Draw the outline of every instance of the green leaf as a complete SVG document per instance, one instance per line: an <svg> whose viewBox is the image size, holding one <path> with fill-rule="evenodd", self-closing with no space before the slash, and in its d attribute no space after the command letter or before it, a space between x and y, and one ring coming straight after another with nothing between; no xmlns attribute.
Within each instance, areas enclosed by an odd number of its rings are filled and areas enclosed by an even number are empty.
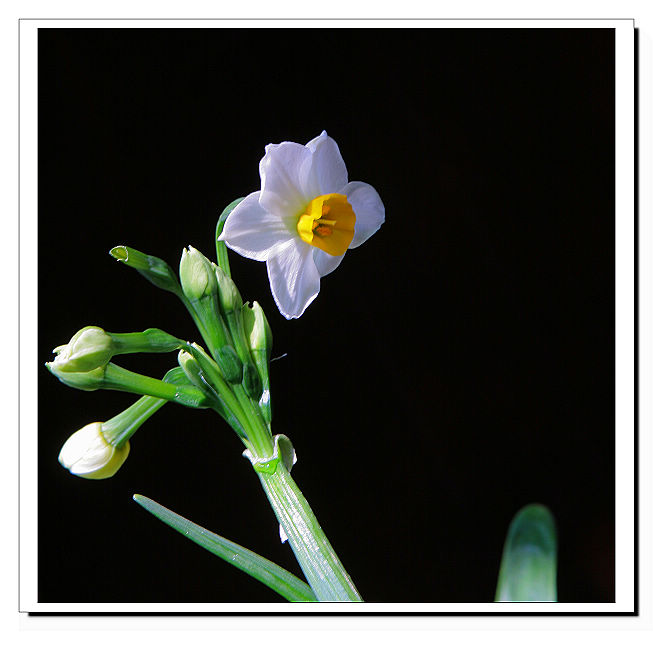
<svg viewBox="0 0 653 650"><path fill-rule="evenodd" d="M306 583L278 565L235 543L205 529L144 496L136 494L132 497L136 502L152 514L199 545L258 580L291 602L315 602L316 598L310 587Z"/></svg>
<svg viewBox="0 0 653 650"><path fill-rule="evenodd" d="M557 537L554 519L548 508L539 504L530 504L521 509L512 520L507 535L498 580L495 602L557 602L556 574L557 570Z"/></svg>
<svg viewBox="0 0 653 650"><path fill-rule="evenodd" d="M227 248L223 241L217 241L223 230L225 221L234 208L242 201L244 196L233 201L224 209L219 218L216 227L215 240L216 238L216 246L217 262L227 276L231 277Z"/></svg>

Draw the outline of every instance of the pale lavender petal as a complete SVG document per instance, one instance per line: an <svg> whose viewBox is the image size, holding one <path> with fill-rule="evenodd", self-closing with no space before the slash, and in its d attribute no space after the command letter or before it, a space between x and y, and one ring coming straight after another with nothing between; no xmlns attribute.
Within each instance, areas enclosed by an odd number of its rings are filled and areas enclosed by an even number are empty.
<svg viewBox="0 0 653 650"><path fill-rule="evenodd" d="M254 192L248 196L235 207L226 220L223 231L219 239L229 247L245 257L259 261L265 261L273 248L297 236L296 230L293 232L282 218L268 212L259 202L260 192Z"/></svg>
<svg viewBox="0 0 653 650"><path fill-rule="evenodd" d="M313 247L299 239L294 241L284 243L276 248L267 260L268 275L273 296L281 314L288 319L300 317L308 306L316 297L319 292L320 284L320 276L313 260L312 251Z"/></svg>
<svg viewBox="0 0 653 650"><path fill-rule="evenodd" d="M285 217L299 217L302 211L314 196L306 196L303 190L302 181L311 165L312 152L305 146L291 142L283 142L279 144L271 144L266 147L266 152L259 165L261 181L261 190L260 203L270 213Z"/></svg>
<svg viewBox="0 0 653 650"><path fill-rule="evenodd" d="M354 248L362 244L378 230L385 220L385 208L376 190L369 184L357 181L353 181L341 188L338 193L344 194L354 211L356 218L354 237L349 247Z"/></svg>
<svg viewBox="0 0 653 650"><path fill-rule="evenodd" d="M306 146L312 153L310 166L305 170L305 176L301 182L304 194L315 197L336 192L346 184L348 179L347 169L337 144L324 130L321 135L310 141Z"/></svg>
<svg viewBox="0 0 653 650"><path fill-rule="evenodd" d="M313 251L313 258L319 274L322 277L330 273L338 267L344 257L344 254L339 256L333 256L314 246Z"/></svg>

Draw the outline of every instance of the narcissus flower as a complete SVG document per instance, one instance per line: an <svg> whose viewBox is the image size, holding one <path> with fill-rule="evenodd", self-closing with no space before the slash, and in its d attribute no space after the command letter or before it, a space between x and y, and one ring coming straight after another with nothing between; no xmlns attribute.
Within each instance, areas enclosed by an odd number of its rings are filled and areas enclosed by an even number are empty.
<svg viewBox="0 0 653 650"><path fill-rule="evenodd" d="M61 450L59 457L59 462L72 473L81 477L92 479L101 479L108 478L114 475L124 462L129 454L130 446L128 441L119 446L115 446L107 442L102 430L103 423L97 422L86 425L68 438Z"/></svg>
<svg viewBox="0 0 653 650"><path fill-rule="evenodd" d="M356 181L348 182L347 170L336 142L323 131L320 136L303 145L291 142L268 145L260 164L261 190L252 193L236 206L227 219L220 239L230 248L247 258L266 262L272 293L280 311L287 319L299 317L319 293L320 279L339 265L348 249L359 246L378 230L385 220L384 206L376 190L368 184Z"/></svg>

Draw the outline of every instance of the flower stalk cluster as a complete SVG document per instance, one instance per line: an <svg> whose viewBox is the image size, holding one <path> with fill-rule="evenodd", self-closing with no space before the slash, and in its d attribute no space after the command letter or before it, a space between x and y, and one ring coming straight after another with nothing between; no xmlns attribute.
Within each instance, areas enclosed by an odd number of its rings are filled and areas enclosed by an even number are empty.
<svg viewBox="0 0 653 650"><path fill-rule="evenodd" d="M289 475L296 457L292 445L286 436L273 436L271 427L270 372L272 332L260 303L244 303L227 267L218 266L191 246L182 253L179 282L169 265L155 257L125 246L118 246L110 252L115 258L138 271L155 285L173 293L182 301L202 335L205 347L197 343L190 343L154 327L142 332L110 333L96 326L84 328L74 335L69 343L55 349L56 359L45 365L66 385L83 390L111 389L143 395L133 405L107 422L93 422L72 435L62 448L59 461L73 473L89 479L104 479L114 475L130 454L130 439L143 423L169 402L191 407L212 409L228 423L246 446L245 452L279 521L282 540L288 540L316 596L321 600L361 600L351 579L340 563L303 495ZM177 365L161 380L124 369L113 362L115 356L133 353L167 353L177 351ZM218 250L226 260L225 244L217 242Z"/></svg>
<svg viewBox="0 0 653 650"><path fill-rule="evenodd" d="M202 386L220 402L220 408L216 409L238 433L249 451L256 456L265 456L272 453L272 437L269 418L259 405L265 384L269 394L269 361L272 342L271 336L264 341L266 363L258 365L254 360L249 333L245 325L246 314L252 308L244 302L229 273L191 246L182 254L180 266L180 279L186 307L199 327L210 354L197 344L185 348L184 352L192 358L197 367L189 365L190 359L182 354L179 361L185 364L196 386Z"/></svg>
<svg viewBox="0 0 653 650"><path fill-rule="evenodd" d="M246 447L244 455L250 460L279 522L282 541L289 541L317 600L362 600L290 473L297 456L288 437L272 434L272 414L270 390L271 328L259 303L244 302L230 274L227 246L250 258L267 262L273 298L285 318L298 318L319 293L320 278L337 268L348 249L357 247L378 230L384 220L384 207L374 188L364 183L350 182L336 143L324 133L304 146L293 143L269 145L260 166L262 189L234 202L223 211L216 230L217 265L191 246L182 251L178 278L170 266L161 259L121 244L109 251L115 259L137 271L157 287L174 294L183 303L199 331L203 344L190 342L153 327L141 332L111 333L92 325L78 331L67 344L54 349L55 359L46 366L64 384L87 392L105 388L141 395L134 404L107 422L93 422L74 433L63 446L58 460L75 475L99 480L113 476L129 456L131 439L139 427L169 402L216 411L232 428ZM161 380L127 370L114 363L114 357L125 354L177 352L177 364Z"/></svg>
<svg viewBox="0 0 653 650"><path fill-rule="evenodd" d="M110 333L97 326L88 326L76 333L67 344L55 348L56 358L46 366L61 381L71 387L87 391L106 389L141 394L146 402L140 401L112 421L103 424L102 432L109 448L124 445L146 418L142 416L144 408L148 418L168 401L194 408L211 408L224 418L239 436L251 454L256 458L271 455L273 448L269 391L269 364L272 341L270 329L260 305L244 303L235 284L228 274L192 246L182 252L178 282L169 264L124 245L111 250L114 257L137 270L157 286L175 293L181 300L198 326L209 352L197 343L191 343L153 327L142 332ZM178 351L178 368L161 380L127 370L112 362L115 356L133 353L165 353ZM75 473L88 477L88 472L75 472L75 463L64 464ZM91 478L104 478L101 472ZM107 464L114 464L107 454ZM114 435L117 426L120 433Z"/></svg>

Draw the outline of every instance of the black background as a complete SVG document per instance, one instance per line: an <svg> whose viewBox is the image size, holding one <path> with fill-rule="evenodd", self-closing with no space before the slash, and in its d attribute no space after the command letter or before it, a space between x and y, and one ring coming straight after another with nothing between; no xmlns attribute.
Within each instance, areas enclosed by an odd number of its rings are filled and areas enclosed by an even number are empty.
<svg viewBox="0 0 653 650"><path fill-rule="evenodd" d="M230 254L232 273L244 298L262 303L275 335L273 374L274 431L291 437L300 460L292 473L366 601L491 602L509 519L532 500L549 505L559 526L559 599L570 602L614 601L614 34L612 30L542 29L298 29L40 29L39 38L39 361L84 325L95 324L116 332L158 327L186 339L199 337L181 304L108 256L110 247L124 243L166 259L174 268L188 243L214 258L215 218L229 201L259 188L258 163L267 142L306 142L325 129L339 144L351 179L372 183L385 202L387 223L366 244L348 253L338 270L323 280L320 295L299 320L285 321L271 298L265 265ZM112 480L84 482L58 466L57 453L68 435L89 422L107 420L134 401L125 393L72 391L41 366L39 390L39 600L43 602L241 602L280 600L274 593L164 526L130 500L138 492L300 574L289 546L279 544L277 524L235 434L212 413L167 405L134 436L130 458ZM159 377L176 362L174 355L120 357L120 365Z"/></svg>

